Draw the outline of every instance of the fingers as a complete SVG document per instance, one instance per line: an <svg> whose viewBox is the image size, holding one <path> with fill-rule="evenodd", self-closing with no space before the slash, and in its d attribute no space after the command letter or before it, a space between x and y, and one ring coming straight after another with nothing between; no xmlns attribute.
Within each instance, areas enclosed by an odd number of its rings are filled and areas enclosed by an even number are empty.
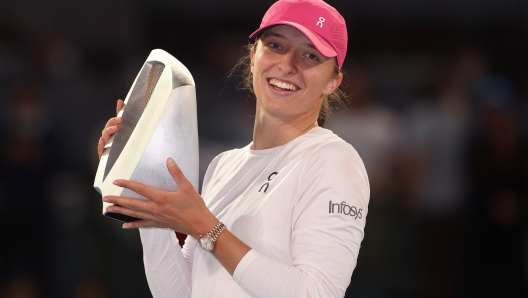
<svg viewBox="0 0 528 298"><path fill-rule="evenodd" d="M103 138L100 138L98 142L97 149L99 159L100 159L104 150L105 142Z"/></svg>
<svg viewBox="0 0 528 298"><path fill-rule="evenodd" d="M124 103L120 98L117 102L116 109L116 115L117 115L124 105Z"/></svg>
<svg viewBox="0 0 528 298"><path fill-rule="evenodd" d="M105 126L105 127L102 132L102 135L98 142L97 149L99 157L100 158L103 152L104 148L110 137L119 131L120 126L118 125L122 124L123 120L121 117L114 117L109 120Z"/></svg>
<svg viewBox="0 0 528 298"><path fill-rule="evenodd" d="M121 206L115 205L111 206L106 207L106 212L118 213L140 219L144 219L153 220L153 218L151 214L142 211L134 210L129 209Z"/></svg>
<svg viewBox="0 0 528 298"><path fill-rule="evenodd" d="M106 211L109 212L118 213L134 217L136 218L153 220L153 214L152 216L153 209L157 207L151 202L142 200L123 197L115 196L105 196L103 199L104 202L110 203L114 203L114 205L106 207Z"/></svg>
<svg viewBox="0 0 528 298"><path fill-rule="evenodd" d="M162 195L162 191L138 182L127 180L123 180L119 179L114 181L114 184L120 187L126 188L155 202L160 200L159 199L160 195ZM139 201L134 199L133 199L130 200ZM138 200L143 202L147 201Z"/></svg>
<svg viewBox="0 0 528 298"><path fill-rule="evenodd" d="M104 150L104 147L108 141L109 138L116 133L119 129L119 125L123 123L123 118L121 117L116 117L109 119L101 133L102 135L98 142L97 149L98 155L100 160ZM122 108L123 108L124 104L124 103L120 98L117 102L116 109L116 113L117 115Z"/></svg>
<svg viewBox="0 0 528 298"><path fill-rule="evenodd" d="M163 227L160 224L155 221L151 220L140 220L138 221L137 221L126 223L123 224L123 229L143 228L159 227Z"/></svg>
<svg viewBox="0 0 528 298"><path fill-rule="evenodd" d="M123 123L123 118L121 117L114 117L109 119L102 131L102 134L103 136L108 129L109 128L113 126L118 126Z"/></svg>
<svg viewBox="0 0 528 298"><path fill-rule="evenodd" d="M185 189L189 187L193 187L179 167L172 158L169 157L166 162L167 167L171 175L180 189Z"/></svg>
<svg viewBox="0 0 528 298"><path fill-rule="evenodd" d="M102 135L98 142L97 149L98 155L100 159L102 155L104 150L105 145L108 141L108 139L118 131L119 131L119 125L114 125L106 128L103 131ZM112 121L115 122L122 122L122 120L120 121Z"/></svg>
<svg viewBox="0 0 528 298"><path fill-rule="evenodd" d="M107 127L103 130L101 138L103 139L105 144L112 135L116 133L119 129L119 125L112 125Z"/></svg>

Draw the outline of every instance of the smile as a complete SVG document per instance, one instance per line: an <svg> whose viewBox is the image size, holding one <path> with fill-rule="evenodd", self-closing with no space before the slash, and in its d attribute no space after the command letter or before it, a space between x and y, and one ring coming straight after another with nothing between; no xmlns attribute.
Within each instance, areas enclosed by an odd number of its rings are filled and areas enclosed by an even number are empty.
<svg viewBox="0 0 528 298"><path fill-rule="evenodd" d="M269 83L276 89L283 91L296 91L300 89L300 88L294 85L295 84L288 83L275 79L268 79Z"/></svg>

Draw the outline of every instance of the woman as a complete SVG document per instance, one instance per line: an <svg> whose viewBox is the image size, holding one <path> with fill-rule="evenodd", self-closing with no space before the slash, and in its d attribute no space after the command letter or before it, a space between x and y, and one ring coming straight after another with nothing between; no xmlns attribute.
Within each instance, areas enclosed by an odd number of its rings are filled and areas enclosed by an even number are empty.
<svg viewBox="0 0 528 298"><path fill-rule="evenodd" d="M202 196L198 194L172 159L167 158L167 167L179 187L177 192L164 192L132 181L116 180L114 184L135 191L151 200L147 201L111 196L102 199L115 205L106 210L132 216L143 220L124 224L123 228L139 228L144 249L144 260L147 279L154 297L343 297L355 267L366 219L369 196L368 179L362 162L354 148L328 130L319 127L329 97L334 95L342 80L341 68L346 52L346 27L343 19L335 9L320 0L282 0L275 3L266 14L259 29L249 37L257 39L250 49L250 79L256 99L256 110L253 140L248 146L222 153L212 161L204 178ZM117 131L121 119L110 119L97 148L100 155L108 137ZM180 249L173 231L188 234L184 247Z"/></svg>

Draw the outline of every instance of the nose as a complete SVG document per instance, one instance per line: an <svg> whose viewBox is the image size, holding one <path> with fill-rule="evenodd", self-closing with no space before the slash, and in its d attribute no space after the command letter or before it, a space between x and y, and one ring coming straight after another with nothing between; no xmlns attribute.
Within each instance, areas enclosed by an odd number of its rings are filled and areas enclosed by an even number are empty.
<svg viewBox="0 0 528 298"><path fill-rule="evenodd" d="M279 69L286 74L295 73L297 69L296 57L294 51L289 51L285 53L284 53L281 58L278 65Z"/></svg>

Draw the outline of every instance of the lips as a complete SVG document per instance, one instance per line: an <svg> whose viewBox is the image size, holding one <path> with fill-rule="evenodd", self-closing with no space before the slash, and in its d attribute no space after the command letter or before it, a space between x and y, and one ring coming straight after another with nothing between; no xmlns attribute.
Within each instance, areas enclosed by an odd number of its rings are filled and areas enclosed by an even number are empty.
<svg viewBox="0 0 528 298"><path fill-rule="evenodd" d="M278 80L279 79L269 79L269 84L275 88L276 89L283 91L296 91L300 89L299 87L293 84Z"/></svg>

